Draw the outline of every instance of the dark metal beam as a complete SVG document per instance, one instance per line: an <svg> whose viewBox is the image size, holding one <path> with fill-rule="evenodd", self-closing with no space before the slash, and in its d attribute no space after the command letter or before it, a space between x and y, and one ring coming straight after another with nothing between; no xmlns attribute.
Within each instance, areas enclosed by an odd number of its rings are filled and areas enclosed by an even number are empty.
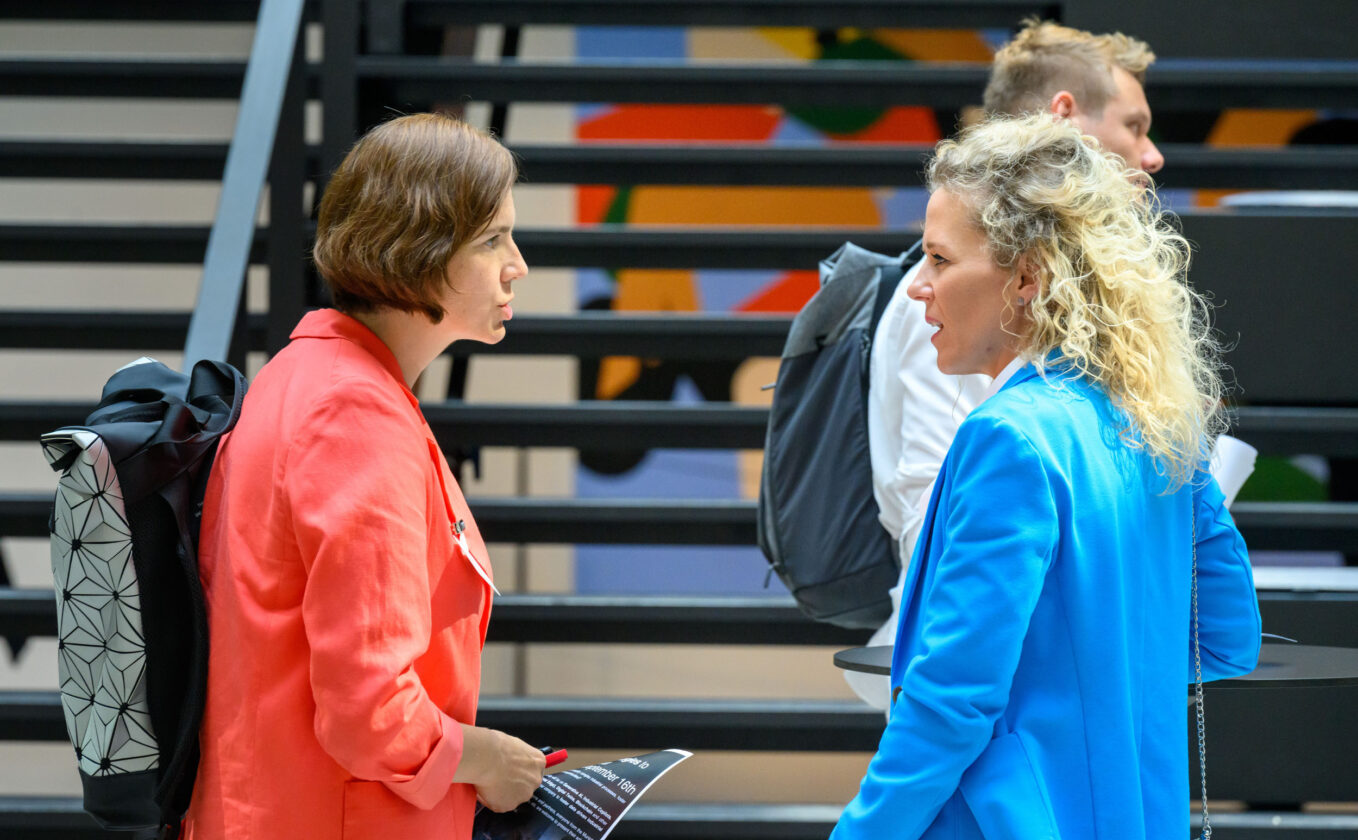
<svg viewBox="0 0 1358 840"><path fill-rule="evenodd" d="M630 355L678 360L737 360L752 356L779 356L791 319L787 316L734 316L726 314L637 315L583 312L559 316L516 315L512 325L513 340L492 345L468 341L455 344L447 352L457 356L490 354L535 355L567 355L583 358ZM181 349L189 320L187 312L104 312L69 310L0 310L0 349ZM264 349L264 314L250 315L250 349Z"/></svg>
<svg viewBox="0 0 1358 840"><path fill-rule="evenodd" d="M491 542L535 544L756 545L755 502L743 500L546 499L548 498L477 498L469 504L486 539ZM1237 502L1231 512L1252 550L1333 551L1358 552L1358 503ZM52 502L50 493L0 493L0 537L46 537Z"/></svg>
<svg viewBox="0 0 1358 840"><path fill-rule="evenodd" d="M807 27L983 28L1016 26L1025 16L1059 19L1061 3L1031 0L827 0L743 0L737 4L726 0L694 0L678 3L662 0L494 0L485 3L460 0L406 0L408 21L419 26L488 23L511 25L547 24L657 26L784 26Z"/></svg>
<svg viewBox="0 0 1358 840"><path fill-rule="evenodd" d="M53 637L57 636L56 612L54 594L51 589L0 587L0 636L11 638L44 637Z"/></svg>
<svg viewBox="0 0 1358 840"><path fill-rule="evenodd" d="M138 142L134 141L0 140L0 177L39 178L221 180L228 144L178 141Z"/></svg>
<svg viewBox="0 0 1358 840"><path fill-rule="evenodd" d="M642 802L628 810L625 825L628 837L661 840L822 840L831 832L841 813L840 805L688 802ZM105 840L109 836L84 812L79 798L0 796L0 826L9 840ZM1214 827L1246 840L1349 840L1358 830L1358 814L1252 811L1213 813L1211 820ZM1200 816L1194 814L1191 828L1198 831Z"/></svg>
<svg viewBox="0 0 1358 840"><path fill-rule="evenodd" d="M424 404L423 411L441 446L450 451L457 445L521 446L531 439L532 445L596 449L681 448L708 449L763 448L768 411L721 403L679 404L647 402L583 402L550 406L526 406L462 403Z"/></svg>
<svg viewBox="0 0 1358 840"><path fill-rule="evenodd" d="M1243 406L1233 410L1230 434L1240 438L1266 455L1322 454L1327 456L1351 458L1358 457L1358 408L1318 408Z"/></svg>
<svg viewBox="0 0 1358 840"><path fill-rule="evenodd" d="M27 0L0 0L0 19L22 20L123 21L140 22L153 21L250 23L256 21L260 0L195 0L187 4L181 0L138 0L134 3L109 2L105 0L48 0L38 3Z"/></svg>
<svg viewBox="0 0 1358 840"><path fill-rule="evenodd" d="M481 499L470 505L488 541L515 543L756 545L755 501L672 500L528 499ZM1255 550L1358 551L1358 503L1239 503L1231 511L1248 544Z"/></svg>
<svg viewBox="0 0 1358 840"><path fill-rule="evenodd" d="M706 64L675 61L598 61L570 63L435 61L414 57L366 56L357 60L359 78L386 84L390 101L415 104L466 98L474 101L541 102L640 102L774 104L871 108L902 104L952 109L978 104L989 74L989 64L903 62L824 61L807 64L742 63ZM1224 108L1338 107L1358 99L1358 61L1221 61L1164 63L1153 68L1147 84L1157 112L1218 110Z"/></svg>
<svg viewBox="0 0 1358 840"><path fill-rule="evenodd" d="M582 145L513 145L526 183L704 185L922 186L923 165L933 147L915 144L845 144L820 147L743 144L653 145L597 143ZM220 180L224 166L227 144L178 142L0 140L0 177ZM1163 187L1310 190L1358 189L1358 147L1217 148L1192 144L1167 144L1160 146L1169 164L1159 177ZM320 173L320 148L312 145L306 155L306 178L315 178ZM348 144L342 143L333 154L341 154Z"/></svg>
<svg viewBox="0 0 1358 840"><path fill-rule="evenodd" d="M510 593L496 598L488 642L746 644L852 646L866 643L869 631L850 630L812 621L803 615L789 597L712 597L540 595ZM0 637L56 636L55 599L51 589L20 589L0 587Z"/></svg>
<svg viewBox="0 0 1358 840"><path fill-rule="evenodd" d="M0 346L6 349L109 350L158 350L181 349L188 325L189 313L167 312L119 312L44 310L24 311L0 310ZM262 321L257 321L257 329L263 329Z"/></svg>
<svg viewBox="0 0 1358 840"><path fill-rule="evenodd" d="M240 95L246 64L241 60L179 59L138 59L0 59L0 78L4 79L7 96L74 97L131 97L207 99L237 99Z"/></svg>
<svg viewBox="0 0 1358 840"><path fill-rule="evenodd" d="M592 748L661 749L678 745L688 749L798 751L874 751L885 722L881 712L858 701L760 700L696 700L532 697L526 698L488 697L478 703L477 724L506 731L532 743L587 743Z"/></svg>
<svg viewBox="0 0 1358 840"><path fill-rule="evenodd" d="M175 312L115 312L52 310L30 311L0 311L0 348L10 349L109 350L182 350L188 327L190 314ZM264 350L267 315L255 313L248 317L249 350Z"/></svg>
<svg viewBox="0 0 1358 840"><path fill-rule="evenodd" d="M516 238L531 264L544 267L792 269L812 267L847 240L876 251L905 251L919 236L918 228L870 229L825 226L736 229L712 227L672 227L658 228L602 225L570 228L524 228L516 231ZM164 263L194 261L183 257L207 237L202 226L0 224L0 252L15 261L128 262ZM1291 240L1305 241L1310 246L1349 244L1350 238L1333 239L1332 233L1348 234L1358 216L1343 210L1307 212L1281 208L1255 213L1194 213L1182 215L1184 231L1191 241L1208 241L1222 251L1234 249L1249 252L1280 238L1265 232L1282 230ZM1216 252L1203 248L1208 257Z"/></svg>
<svg viewBox="0 0 1358 840"><path fill-rule="evenodd" d="M910 144L806 146L728 145L647 145L601 143L585 145L514 146L527 183L714 185L922 186L924 163L932 153L933 146ZM1215 148L1192 144L1167 144L1160 147L1168 164L1159 179L1163 187L1202 188L1325 190L1358 188L1358 148L1292 147L1273 149Z"/></svg>
<svg viewBox="0 0 1358 840"><path fill-rule="evenodd" d="M320 171L324 182L339 164L355 140L358 129L355 65L361 32L359 0L321 0L325 61L321 64L320 92L323 105L322 115L323 135Z"/></svg>
<svg viewBox="0 0 1358 840"><path fill-rule="evenodd" d="M677 746L695 750L725 750L870 752L875 749L885 722L881 712L858 701L777 700L628 699L605 697L516 697L488 696L478 702L477 723L515 735L531 743L585 745L591 748L640 751ZM1217 731L1229 734L1216 743L1218 759L1213 791L1222 798L1272 802L1345 801L1355 782L1350 688L1239 690L1209 690ZM55 691L0 691L0 740L66 741L65 725L58 696ZM1271 756L1265 767L1257 759L1259 754Z"/></svg>
<svg viewBox="0 0 1358 840"><path fill-rule="evenodd" d="M202 264L206 251L210 230L208 226L177 226L158 224L108 224L86 225L46 224L0 224L0 253L9 261L103 263ZM256 264L262 263L265 257L264 229L256 230L249 261Z"/></svg>
<svg viewBox="0 0 1358 840"><path fill-rule="evenodd" d="M423 404L424 413L442 446L567 447L598 450L626 450L660 448L718 449L761 449L769 419L766 408L715 402L692 404L644 401L588 401L549 405L448 402ZM1267 455L1315 454L1333 457L1358 457L1358 409L1247 407L1236 409L1232 432ZM0 401L0 440L34 440L41 434L64 425L79 425L94 408L93 402Z"/></svg>
<svg viewBox="0 0 1358 840"><path fill-rule="evenodd" d="M1164 144L1160 146L1167 165L1157 176L1158 183L1164 188L1222 188L1264 190L1358 190L1358 147L1334 147L1296 146L1280 148L1219 148L1189 144Z"/></svg>
<svg viewBox="0 0 1358 840"><path fill-rule="evenodd" d="M367 56L356 59L358 79L386 83L390 100L411 108L452 99L517 102L656 102L808 105L878 108L897 104L953 109L977 104L988 77L988 64L901 62L824 61L809 64L648 62L602 61L570 64L514 62L484 63L411 57ZM1154 68L1147 84L1157 112L1218 110L1224 108L1336 108L1358 99L1358 61L1218 61L1214 62L1163 62ZM11 96L88 96L206 98L237 98L245 64L234 60L7 59L0 62L0 73ZM308 80L308 97L316 93L314 73Z"/></svg>
<svg viewBox="0 0 1358 840"><path fill-rule="evenodd" d="M658 314L606 313L587 311L563 316L516 316L510 327L511 340L492 345L469 342L456 343L449 350L454 355L508 354L523 355L569 355L590 359L616 355L681 360L737 360L752 356L778 356L782 352L791 318L786 315L706 314L702 313Z"/></svg>
<svg viewBox="0 0 1358 840"><path fill-rule="evenodd" d="M268 267L268 305L267 350L272 355L288 344L291 331L307 309L307 273L312 242L309 209L306 205L305 186L309 150L305 139L303 86L306 65L304 35L298 28L280 104L264 95L257 100L261 108L274 107L274 135L268 147L261 144L259 151L269 150L270 158L263 176L269 186ZM236 256L219 266L217 286L210 285L209 265L205 265L204 278L186 346L198 330L202 330L202 346L186 349L186 367L198 355L212 352L213 342L217 342L224 359L229 345L234 342L238 324L219 324L212 318L213 308L234 290L238 300L237 318L244 316L244 264L248 259L248 244L238 241L249 232L250 222L236 219ZM240 280L224 284L227 270L240 263ZM260 175L256 167L245 174L252 178ZM225 223L220 213L214 231ZM211 244L206 259L211 260L214 254ZM268 95L277 94L277 88L270 88ZM232 348L240 355L244 348Z"/></svg>
<svg viewBox="0 0 1358 840"><path fill-rule="evenodd" d="M870 633L808 620L789 597L540 595L512 593L496 598L488 641L506 643L705 644L797 645L849 647L865 643ZM1298 639L1308 645L1358 647L1358 593L1277 589L1259 589L1260 608L1265 630ZM0 587L0 637L56 636L54 596L50 589L17 589Z"/></svg>
<svg viewBox="0 0 1358 840"><path fill-rule="evenodd" d="M751 750L873 751L885 722L881 712L856 701L776 700L695 700L490 696L481 698L477 710L477 724L505 731L533 743L587 744L590 748L661 749L678 744L691 749ZM56 691L0 691L0 740L66 741L67 737L59 699Z"/></svg>
<svg viewBox="0 0 1358 840"><path fill-rule="evenodd" d="M637 315L584 312L569 316L517 316L510 329L510 340L492 345L461 341L448 350L453 355L566 355L588 360L613 355L685 361L740 360L753 356L780 356L789 322L788 316L673 315ZM186 315L169 313L101 313L54 311L32 312L0 312L0 348L164 350L181 346L187 323ZM1233 433L1267 454L1317 454L1358 458L1358 420L1352 407L1277 407L1250 405L1235 410ZM1225 359L1236 367L1236 378L1251 385L1245 393L1254 397L1266 386L1277 392L1281 384L1292 391L1287 402L1344 402L1345 395L1337 382L1298 387L1297 376L1260 370L1259 365L1276 366L1277 346L1265 341L1229 352ZM1342 364L1344 349L1319 346L1312 341L1284 350L1285 354L1313 352L1314 363ZM1302 288L1293 293L1319 298L1346 294L1341 284L1330 287L1317 281L1318 289ZM263 349L263 315L251 315L249 347ZM1314 305L1280 311L1317 324ZM1238 324L1253 322L1248 331L1284 329L1249 318L1246 312L1235 319ZM1225 297L1228 312L1239 306L1238 297ZM513 445L535 445L528 434L515 440ZM1243 327L1240 341L1251 340Z"/></svg>

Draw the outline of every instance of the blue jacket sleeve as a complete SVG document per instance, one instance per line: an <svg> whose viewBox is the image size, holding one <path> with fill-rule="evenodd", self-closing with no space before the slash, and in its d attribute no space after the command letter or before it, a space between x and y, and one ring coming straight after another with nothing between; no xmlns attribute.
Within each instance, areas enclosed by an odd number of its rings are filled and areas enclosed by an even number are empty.
<svg viewBox="0 0 1358 840"><path fill-rule="evenodd" d="M1198 571L1198 618L1203 680L1207 681L1238 676L1252 671L1257 665L1261 642L1261 622L1250 562L1244 541L1225 506L1224 497L1215 479L1201 472L1195 478L1193 494L1196 520L1196 548ZM1189 682L1194 681L1191 627L1190 623Z"/></svg>
<svg viewBox="0 0 1358 840"><path fill-rule="evenodd" d="M926 830L992 736L993 727L1005 707L1027 629L1052 559L1058 534L1057 512L1045 467L1028 439L998 418L974 415L962 425L939 479L945 482L931 517L931 545L915 562L929 564L917 596L919 638L911 642L915 652L899 677L900 690L885 731L856 798L846 808L832 839L917 838Z"/></svg>

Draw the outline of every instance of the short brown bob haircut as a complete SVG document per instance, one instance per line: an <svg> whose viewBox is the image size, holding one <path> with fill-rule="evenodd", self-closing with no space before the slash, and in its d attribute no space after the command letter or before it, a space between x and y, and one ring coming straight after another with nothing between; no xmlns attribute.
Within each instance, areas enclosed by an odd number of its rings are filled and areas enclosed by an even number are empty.
<svg viewBox="0 0 1358 840"><path fill-rule="evenodd" d="M1066 90L1073 95L1079 107L1097 116L1115 92L1112 70L1116 67L1126 71L1144 86L1148 68L1156 57L1145 42L1121 33L1096 34L1029 17L1014 39L996 53L984 97L984 107L988 114L1013 116L1045 110L1051 98L1059 91Z"/></svg>
<svg viewBox="0 0 1358 840"><path fill-rule="evenodd" d="M399 116L372 129L356 143L331 178L319 206L314 261L339 310L350 313L386 308L424 313L436 324L446 314L439 300L447 284L446 269L455 251L481 233L492 221L519 174L513 155L492 137L450 116L432 113Z"/></svg>

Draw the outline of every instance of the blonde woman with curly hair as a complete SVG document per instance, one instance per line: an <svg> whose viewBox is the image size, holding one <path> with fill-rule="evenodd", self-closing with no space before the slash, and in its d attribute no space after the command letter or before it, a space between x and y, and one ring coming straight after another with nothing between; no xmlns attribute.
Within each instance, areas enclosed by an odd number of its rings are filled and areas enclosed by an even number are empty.
<svg viewBox="0 0 1358 840"><path fill-rule="evenodd" d="M898 622L901 587L923 525L924 504L959 423L985 397L990 379L984 374L949 376L938 371L931 331L923 320L923 304L908 297L909 283L923 266L916 262L896 288L874 333L869 367L868 432L874 495L881 523L898 547L902 570L889 594L893 612L872 636L871 645L890 645ZM996 53L985 95L987 113L1012 116L1043 111L1069 120L1143 176L1158 172L1166 162L1148 134L1153 116L1143 86L1154 55L1147 43L1120 33L1096 34L1032 18ZM862 699L881 710L889 707L889 681L883 676L845 672L845 678Z"/></svg>
<svg viewBox="0 0 1358 840"><path fill-rule="evenodd" d="M927 263L909 289L923 304L942 372L992 375L992 394L963 421L939 474L904 590L892 668L893 700L887 727L857 796L844 811L833 840L937 838L1182 838L1188 834L1186 687L1194 678L1190 660L1191 584L1196 552L1203 679L1247 674L1258 661L1260 622L1247 551L1204 461L1222 424L1217 351L1208 330L1206 304L1185 282L1188 245L1159 214L1153 196L1127 178L1122 159L1106 153L1072 123L1045 115L985 122L940 145L929 169L930 198L923 235Z"/></svg>

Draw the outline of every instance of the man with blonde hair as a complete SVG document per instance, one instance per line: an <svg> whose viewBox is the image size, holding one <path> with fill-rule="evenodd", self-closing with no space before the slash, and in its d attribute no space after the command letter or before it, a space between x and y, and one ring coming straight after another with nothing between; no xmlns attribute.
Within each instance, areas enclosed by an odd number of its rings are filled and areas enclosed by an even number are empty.
<svg viewBox="0 0 1358 840"><path fill-rule="evenodd" d="M1148 135L1152 118L1144 90L1146 71L1156 58L1147 43L1120 33L1096 35L1048 21L1029 20L1015 38L996 53L983 101L988 114L1019 115L1043 110L1072 121L1085 133L1097 138L1107 151L1120 155L1129 167L1153 174L1163 166L1164 159Z"/></svg>
<svg viewBox="0 0 1358 840"><path fill-rule="evenodd" d="M881 523L898 545L903 578L922 526L924 503L958 426L999 385L982 375L946 376L938 370L932 329L924 320L923 305L905 293L923 260L905 274L878 324L871 348L868 423L874 494ZM1008 115L1044 111L1069 119L1134 169L1154 174L1165 160L1148 136L1152 116L1143 89L1145 73L1155 56L1145 43L1122 34L1097 35L1033 18L996 54L984 100L987 113ZM845 672L846 679L861 699L884 710L890 701L886 677ZM890 593L894 612L868 643L887 646L894 641L901 586L900 581Z"/></svg>

